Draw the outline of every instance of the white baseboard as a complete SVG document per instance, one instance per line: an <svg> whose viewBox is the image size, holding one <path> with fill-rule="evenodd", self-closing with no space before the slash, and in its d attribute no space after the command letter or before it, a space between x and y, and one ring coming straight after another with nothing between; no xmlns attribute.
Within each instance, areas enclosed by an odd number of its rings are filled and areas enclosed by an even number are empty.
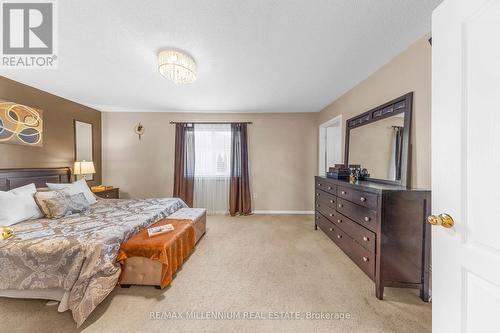
<svg viewBox="0 0 500 333"><path fill-rule="evenodd" d="M268 210L256 210L252 212L255 214L259 214L259 215L263 214L280 215L314 215L314 211L298 211L286 210L282 211Z"/></svg>

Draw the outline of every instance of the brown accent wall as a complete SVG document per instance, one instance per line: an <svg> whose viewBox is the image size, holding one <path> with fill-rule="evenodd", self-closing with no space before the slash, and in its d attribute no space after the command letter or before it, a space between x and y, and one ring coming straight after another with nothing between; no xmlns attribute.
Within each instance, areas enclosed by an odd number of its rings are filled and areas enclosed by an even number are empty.
<svg viewBox="0 0 500 333"><path fill-rule="evenodd" d="M0 76L0 99L14 102L43 110L44 125L43 142L43 147L34 147L0 143L0 168L54 167L68 166L72 167L75 157L74 144L74 119L93 124L93 150L96 173L93 182L88 183L92 185L101 183L101 113L93 109L6 78Z"/></svg>

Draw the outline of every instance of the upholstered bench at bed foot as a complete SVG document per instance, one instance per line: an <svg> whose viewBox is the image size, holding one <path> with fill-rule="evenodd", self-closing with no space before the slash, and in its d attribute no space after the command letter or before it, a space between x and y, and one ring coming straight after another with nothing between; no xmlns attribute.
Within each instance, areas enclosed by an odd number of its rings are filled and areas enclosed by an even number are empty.
<svg viewBox="0 0 500 333"><path fill-rule="evenodd" d="M158 287L162 276L162 263L142 257L131 257L126 259L122 267L122 273L120 283L121 288L127 288L133 285L146 285ZM195 236L195 242L199 241L206 231L206 209L198 208L182 208L166 218L166 219L177 220L189 220L193 221L194 232Z"/></svg>
<svg viewBox="0 0 500 333"><path fill-rule="evenodd" d="M181 208L174 213L168 216L166 219L191 220L194 222L195 234L195 242L197 243L200 239L206 232L206 209L202 208Z"/></svg>
<svg viewBox="0 0 500 333"><path fill-rule="evenodd" d="M141 257L131 257L127 258L122 268L122 274L120 284L121 288L127 288L131 285L140 285L159 286L161 280L162 272L162 265L159 261L155 261L147 258Z"/></svg>

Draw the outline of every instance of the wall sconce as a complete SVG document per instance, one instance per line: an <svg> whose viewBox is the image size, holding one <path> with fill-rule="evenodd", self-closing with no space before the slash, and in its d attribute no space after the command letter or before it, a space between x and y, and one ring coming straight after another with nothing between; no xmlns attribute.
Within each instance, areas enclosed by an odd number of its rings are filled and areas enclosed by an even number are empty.
<svg viewBox="0 0 500 333"><path fill-rule="evenodd" d="M145 130L144 126L140 123L138 123L135 127L135 133L138 135L139 139L140 140L141 140L141 136L144 134Z"/></svg>

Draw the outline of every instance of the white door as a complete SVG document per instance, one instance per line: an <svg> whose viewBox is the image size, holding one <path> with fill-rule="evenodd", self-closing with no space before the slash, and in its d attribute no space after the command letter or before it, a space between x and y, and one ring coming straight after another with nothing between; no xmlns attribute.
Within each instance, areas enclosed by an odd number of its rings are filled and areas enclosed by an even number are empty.
<svg viewBox="0 0 500 333"><path fill-rule="evenodd" d="M454 226L448 229L438 225L432 226L432 268L433 332L472 332L477 333L500 332L500 0L446 0L433 12L432 53L432 68L433 74L432 93L432 209L434 214L448 213L454 220Z"/></svg>

